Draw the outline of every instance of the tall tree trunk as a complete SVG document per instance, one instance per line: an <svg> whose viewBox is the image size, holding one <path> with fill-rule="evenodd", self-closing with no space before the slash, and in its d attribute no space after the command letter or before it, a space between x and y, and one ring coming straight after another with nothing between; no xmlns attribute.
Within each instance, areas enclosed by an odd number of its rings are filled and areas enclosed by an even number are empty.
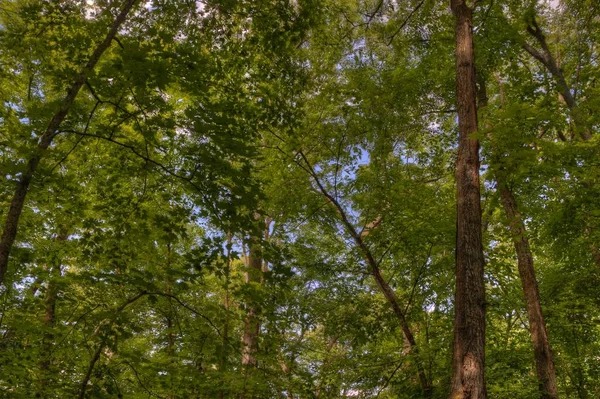
<svg viewBox="0 0 600 399"><path fill-rule="evenodd" d="M416 341L412 333L411 329L394 291L382 275L378 262L368 246L364 240L368 235L369 230L380 224L380 217L368 224L362 232L358 232L356 228L351 223L344 209L336 198L330 194L322 183L312 166L302 151L298 152L306 165L305 169L309 172L323 196L333 205L339 216L346 230L362 253L370 273L373 277L378 287L382 292L387 301L392 307L392 309L400 324L405 341L409 344L417 369L418 378L423 391L424 397L428 399L432 397L433 389L426 374Z"/></svg>
<svg viewBox="0 0 600 399"><path fill-rule="evenodd" d="M284 375L288 380L288 387L285 389L286 393L286 397L291 399L297 397L294 393L294 386L293 379L294 371L296 367L296 360L298 356L298 351L306 332L305 327L302 323L300 334L290 351L289 357L282 353L278 357L278 362L282 371ZM280 334L285 341L285 331Z"/></svg>
<svg viewBox="0 0 600 399"><path fill-rule="evenodd" d="M487 397L484 372L485 362L485 303L484 260L482 242L482 233L479 172L479 140L470 136L478 131L477 118L475 72L475 61L472 31L472 10L464 0L451 0L451 6L456 22L455 38L456 42L456 91L459 126L458 155L456 167L457 202L456 277L453 365L451 399L483 399Z"/></svg>
<svg viewBox="0 0 600 399"><path fill-rule="evenodd" d="M8 264L10 252L17 233L19 220L24 204L29 186L41 160L52 142L60 126L66 117L78 93L85 82L87 77L93 70L102 55L110 45L134 4L137 0L127 0L103 41L99 43L86 64L82 69L69 89L58 110L54 115L40 139L34 154L29 160L26 169L17 183L5 222L0 243L0 285L3 284Z"/></svg>
<svg viewBox="0 0 600 399"><path fill-rule="evenodd" d="M498 175L496 178L500 192L501 200L506 213L517 256L518 269L525 298L527 312L536 365L538 383L542 399L555 399L559 397L558 393L554 361L549 341L541 306L540 297L535 273L533 257L530 248L526 229L521 215L518 210L516 200L512 192Z"/></svg>
<svg viewBox="0 0 600 399"><path fill-rule="evenodd" d="M585 376L583 368L583 363L584 361L581 357L577 340L577 336L575 332L575 328L573 325L573 337L572 344L574 348L575 352L575 360L574 371L575 375L573 381L579 399L588 399L589 395L587 390L585 386Z"/></svg>
<svg viewBox="0 0 600 399"><path fill-rule="evenodd" d="M243 345L242 352L242 365L245 367L256 367L258 363L255 356L258 349L258 340L260 325L260 306L252 299L248 305L242 340ZM247 270L245 273L245 282L248 284L252 283L263 284L263 273L268 270L267 264L262 254L262 246L258 236L251 235L249 242L249 256L247 262ZM255 213L254 218L257 222L259 232L262 232L264 241L267 242L269 238L269 228L272 221L269 217L263 218L260 214Z"/></svg>

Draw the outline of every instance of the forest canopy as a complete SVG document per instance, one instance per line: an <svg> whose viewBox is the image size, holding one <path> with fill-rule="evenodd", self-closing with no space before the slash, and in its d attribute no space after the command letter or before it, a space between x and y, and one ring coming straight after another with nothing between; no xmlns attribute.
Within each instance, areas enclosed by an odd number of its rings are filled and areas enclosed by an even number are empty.
<svg viewBox="0 0 600 399"><path fill-rule="evenodd" d="M0 398L256 398L591 399L600 397L600 3L593 0L172 0L0 0Z"/></svg>

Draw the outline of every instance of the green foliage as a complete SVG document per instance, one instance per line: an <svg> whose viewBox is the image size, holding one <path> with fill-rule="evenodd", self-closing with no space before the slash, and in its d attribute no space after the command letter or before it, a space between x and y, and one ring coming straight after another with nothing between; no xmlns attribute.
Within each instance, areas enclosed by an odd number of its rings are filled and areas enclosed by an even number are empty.
<svg viewBox="0 0 600 399"><path fill-rule="evenodd" d="M417 372L420 364L433 389L432 398L445 398L450 390L454 287L456 128L453 23L446 3L429 1L280 0L139 2L85 83L34 176L29 189L0 302L0 396L11 398L77 398L85 385L85 398L338 398L424 398ZM479 110L487 303L486 372L489 398L538 399L539 394L526 309L511 236L499 196L498 177L503 178L516 197L533 252L542 305L555 358L561 398L600 398L600 288L600 174L598 168L598 30L600 7L593 1L563 0L557 9L546 2L476 1L474 20L478 75L487 92L487 105ZM5 220L14 189L64 95L123 5L118 2L0 0L0 217ZM521 47L541 45L526 29L534 19L541 28L578 105L569 110L550 71ZM382 275L393 291L415 338L418 354L406 343L397 317L374 281L364 248L372 254ZM256 367L241 364L248 348L241 342L254 316L258 322ZM578 140L579 128L592 132L590 141ZM258 252L262 270L250 267Z"/></svg>

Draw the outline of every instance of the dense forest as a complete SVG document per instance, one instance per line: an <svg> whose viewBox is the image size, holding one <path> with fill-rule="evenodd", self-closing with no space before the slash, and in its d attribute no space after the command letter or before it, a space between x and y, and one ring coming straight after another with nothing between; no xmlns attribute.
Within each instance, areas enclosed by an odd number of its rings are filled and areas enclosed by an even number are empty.
<svg viewBox="0 0 600 399"><path fill-rule="evenodd" d="M591 0L0 0L0 398L259 398L600 399L600 2Z"/></svg>

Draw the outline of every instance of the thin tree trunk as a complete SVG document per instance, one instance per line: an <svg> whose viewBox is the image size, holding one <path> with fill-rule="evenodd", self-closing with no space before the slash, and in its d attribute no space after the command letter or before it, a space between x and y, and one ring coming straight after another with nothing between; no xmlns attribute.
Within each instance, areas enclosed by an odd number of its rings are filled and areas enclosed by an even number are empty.
<svg viewBox="0 0 600 399"><path fill-rule="evenodd" d="M410 328L410 326L400 306L395 293L383 277L379 268L371 266L371 272L373 275L378 286L383 293L385 298L391 305L394 312L400 323L405 343L408 343L411 352L415 359L419 381L424 393L424 398L431 398L433 391L425 372L420 355L418 346ZM371 258L370 265L376 265L376 263L371 263L375 260Z"/></svg>
<svg viewBox="0 0 600 399"><path fill-rule="evenodd" d="M549 341L545 322L542 311L540 297L535 272L533 256L530 247L526 227L522 216L519 211L516 199L512 191L508 186L502 174L497 171L496 180L501 200L509 225L509 230L512 237L517 256L518 269L522 285L529 322L530 332L534 350L538 383L542 399L559 399L554 360ZM480 98L480 107L487 105L487 95L479 93L485 93L485 82L481 82L477 96ZM502 84L497 76L501 94L499 99L502 107L505 100L503 93ZM497 159L496 153L491 158ZM490 134L493 149L493 138Z"/></svg>
<svg viewBox="0 0 600 399"><path fill-rule="evenodd" d="M593 259L597 266L600 267L600 251L595 245L591 244L590 246L593 257Z"/></svg>
<svg viewBox="0 0 600 399"><path fill-rule="evenodd" d="M286 389L286 397L291 399L295 397L294 391L293 376L296 364L296 359L298 355L298 348L301 344L304 338L306 331L303 324L302 326L300 335L290 353L289 359L283 354L279 357L278 362L283 373L287 377L289 385ZM282 333L282 337L286 337L284 333Z"/></svg>
<svg viewBox="0 0 600 399"><path fill-rule="evenodd" d="M575 331L575 327L573 324L572 330L573 338L571 344L573 345L575 352L575 360L574 371L576 375L575 377L576 381L572 379L574 385L579 399L587 399L589 396L588 392L585 386L585 379L582 361L577 340L577 335Z"/></svg>
<svg viewBox="0 0 600 399"><path fill-rule="evenodd" d="M433 389L426 375L416 342L404 313L394 292L382 275L379 265L364 239L368 234L367 228L360 233L356 230L348 218L342 206L325 188L306 157L300 150L299 154L305 162L307 169L305 168L318 186L319 190L325 197L335 208L344 226L362 253L370 272L379 288L388 302L392 307L393 311L399 322L406 342L410 345L411 352L414 357L420 384L423 390L424 397L428 399L432 397ZM379 217L376 221L367 225L374 227L380 223Z"/></svg>
<svg viewBox="0 0 600 399"><path fill-rule="evenodd" d="M541 306L539 291L535 274L533 257L530 248L526 229L522 217L517 208L517 202L512 192L498 176L496 178L500 192L501 200L509 222L509 227L517 255L518 268L524 293L536 365L538 383L542 399L555 399L559 398L557 386L555 367Z"/></svg>
<svg viewBox="0 0 600 399"><path fill-rule="evenodd" d="M86 373L79 385L79 390L78 399L84 399L88 384L91 378L91 375L96 364L100 357L102 352L106 345L108 336L104 335L101 340L89 363ZM113 314L117 314L121 312L129 305L146 295L148 295L149 292L143 291L135 296L127 300L121 305L114 310Z"/></svg>
<svg viewBox="0 0 600 399"><path fill-rule="evenodd" d="M54 340L54 328L56 323L55 318L56 303L58 291L55 282L61 275L61 259L54 265L51 266L47 287L44 299L45 308L44 323L46 330L44 334L41 347L40 362L39 364L41 377L40 376L39 397L43 397L48 383L48 378L50 374L49 370L52 362L51 357L52 347ZM55 240L59 242L65 241L68 237L67 232L61 232L56 236Z"/></svg>
<svg viewBox="0 0 600 399"><path fill-rule="evenodd" d="M52 345L54 338L55 316L57 288L52 280L60 276L60 266L51 268L48 284L45 295L44 302L45 308L44 321L44 325L46 329L43 336L41 347L39 367L40 369L40 376L38 397L44 397L44 392L46 391L51 373L50 372Z"/></svg>
<svg viewBox="0 0 600 399"><path fill-rule="evenodd" d="M487 399L484 368L485 364L485 303L484 260L482 242L482 233L479 172L479 140L471 137L478 130L476 101L475 60L472 32L472 10L464 0L451 0L451 7L456 20L456 92L459 127L458 156L456 167L457 208L456 265L456 282L452 385L450 399Z"/></svg>
<svg viewBox="0 0 600 399"><path fill-rule="evenodd" d="M523 42L522 46L530 55L536 59L546 67L556 82L557 86L559 87L561 96L569 109L575 130L583 141L588 141L593 137L590 128L584 123L583 118L578 108L576 99L572 92L571 88L568 84L561 69L549 48L544 33L534 17L529 22L527 29L530 35L536 39L542 49L542 53L527 43ZM590 247L592 258L596 265L600 268L600 250L597 244L591 243ZM560 140L567 141L563 134Z"/></svg>
<svg viewBox="0 0 600 399"><path fill-rule="evenodd" d="M258 365L258 361L256 357L258 350L258 342L260 326L260 315L261 309L256 298L248 298L246 305L246 313L244 323L242 339L242 367L246 378L250 373L250 369L255 369ZM263 280L262 276L263 272L263 264L260 234L262 231L262 216L257 212L254 213L254 219L258 228L251 232L248 242L248 256L246 259L245 284L261 284ZM243 391L240 395L240 399L245 399L247 395L245 386Z"/></svg>
<svg viewBox="0 0 600 399"><path fill-rule="evenodd" d="M558 86L561 96L571 113L574 123L576 131L585 142L591 138L591 133L588 127L584 125L582 116L577 107L576 100L567 82L563 72L549 48L544 34L533 16L527 27L528 33L536 39L542 49L541 53L527 42L523 42L522 47L533 57L543 64L548 70Z"/></svg>
<svg viewBox="0 0 600 399"><path fill-rule="evenodd" d="M339 337L336 336L330 339L327 345L326 349L324 353L325 357L322 364L320 368L320 372L321 376L325 373L329 366L331 362L331 356L330 354L333 348L337 343ZM320 378L317 384L315 391L314 397L320 399L323 388L323 378Z"/></svg>
<svg viewBox="0 0 600 399"><path fill-rule="evenodd" d="M170 381L169 392L167 398L171 399L175 398L173 391L173 376L174 378L173 366L175 362L174 354L175 336L173 333L173 309L171 293L171 281L169 276L166 281L165 293L167 294L168 307L166 320L167 322L167 346L167 352L169 360L169 375ZM171 269L171 244L168 242L166 251L167 261L167 270Z"/></svg>
<svg viewBox="0 0 600 399"><path fill-rule="evenodd" d="M255 356L258 349L259 321L260 308L254 299L251 299L247 305L247 309L242 338L242 365L247 368L250 367L256 367L258 363ZM249 253L247 267L245 274L245 283L250 284L254 283L259 285L262 281L262 268L263 264L262 253L260 246L260 240L255 236L251 236L249 242ZM257 214L254 219L259 220L260 216Z"/></svg>
<svg viewBox="0 0 600 399"><path fill-rule="evenodd" d="M169 368L169 377L170 379L169 392L167 396L168 399L174 399L175 397L173 391L173 379L174 375L173 366L175 362L173 351L174 349L174 334L172 333L173 325L173 320L170 314L167 318L168 340L168 346ZM169 307L172 308L171 299L172 298L168 297ZM170 294L170 290L167 286L167 294Z"/></svg>
<svg viewBox="0 0 600 399"><path fill-rule="evenodd" d="M242 340L242 365L245 367L256 367L258 362L255 356L258 349L258 340L260 325L260 319L259 317L261 310L256 301L252 300L248 305ZM263 274L267 269L267 264L263 259L260 239L255 236L251 236L249 240L249 255L247 265L247 270L245 273L245 282L248 284L252 283L263 284ZM269 237L269 227L272 219L265 218L263 235L266 243ZM254 218L258 223L260 230L263 230L262 224L263 220L262 216L255 212Z"/></svg>
<svg viewBox="0 0 600 399"><path fill-rule="evenodd" d="M225 310L225 316L223 322L222 344L222 348L220 356L219 367L220 372L223 373L227 370L228 349L229 343L229 320L230 298L230 281L231 265L232 261L231 254L232 237L230 233L227 234L227 259L224 276L225 278L225 297L223 303ZM219 399L223 399L225 393L223 389L219 389ZM224 385L224 378L222 378L221 385Z"/></svg>
<svg viewBox="0 0 600 399"><path fill-rule="evenodd" d="M250 373L250 369L255 369L258 365L258 360L255 358L258 351L258 341L260 326L260 315L261 309L255 298L248 298L246 305L246 313L244 323L242 339L242 367L246 378ZM259 236L252 232L248 244L248 255L246 264L245 281L246 284L262 284L263 262ZM244 390L240 395L240 399L244 399L248 396L244 385ZM253 218L257 221L261 221L261 216L256 212Z"/></svg>
<svg viewBox="0 0 600 399"><path fill-rule="evenodd" d="M80 388L79 392L78 399L84 399L88 383L90 381L91 375L96 364L99 359L103 349L104 349L106 343L104 337L101 342L98 346L88 366L85 376L80 384Z"/></svg>
<svg viewBox="0 0 600 399"><path fill-rule="evenodd" d="M3 284L8 265L9 257L18 229L19 220L24 204L29 186L41 160L52 142L61 124L66 117L78 93L85 82L87 77L93 70L102 55L110 45L134 4L137 0L127 0L103 41L97 46L87 63L82 69L65 96L58 111L54 115L40 139L34 154L29 160L26 169L22 174L16 186L9 210L7 214L0 242L0 284Z"/></svg>

